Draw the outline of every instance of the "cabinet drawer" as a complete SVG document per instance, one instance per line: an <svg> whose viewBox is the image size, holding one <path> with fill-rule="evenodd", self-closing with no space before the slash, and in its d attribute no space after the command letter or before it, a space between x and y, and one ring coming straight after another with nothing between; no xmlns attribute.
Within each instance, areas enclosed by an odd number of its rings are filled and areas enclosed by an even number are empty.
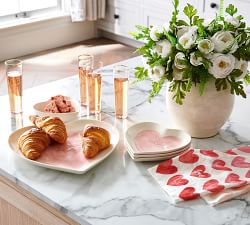
<svg viewBox="0 0 250 225"><path fill-rule="evenodd" d="M140 18L140 14L137 7L126 7L126 8L118 6L108 5L107 8L107 15L105 19L98 22L98 28L112 32L116 34L118 34L129 37L129 32L134 31L135 31L135 25L137 24L141 24Z"/></svg>

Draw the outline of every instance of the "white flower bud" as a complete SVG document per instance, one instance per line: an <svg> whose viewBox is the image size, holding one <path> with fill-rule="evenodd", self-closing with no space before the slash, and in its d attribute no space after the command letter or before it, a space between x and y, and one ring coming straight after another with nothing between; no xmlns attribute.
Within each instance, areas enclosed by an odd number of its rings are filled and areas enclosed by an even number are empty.
<svg viewBox="0 0 250 225"><path fill-rule="evenodd" d="M179 30L178 29L177 35L179 43L184 49L190 49L195 43L197 36L197 27L195 26L189 26L191 27L184 26L184 27Z"/></svg>
<svg viewBox="0 0 250 225"><path fill-rule="evenodd" d="M225 21L231 24L236 27L239 27L240 25L240 21L232 16L230 15L226 15L225 17Z"/></svg>
<svg viewBox="0 0 250 225"><path fill-rule="evenodd" d="M173 79L176 80L182 80L183 78L183 70L179 69L174 66L173 67Z"/></svg>
<svg viewBox="0 0 250 225"><path fill-rule="evenodd" d="M248 71L248 62L244 60L240 59L239 61L236 57L235 60L235 66L234 64L235 69L238 69L242 71L242 72L241 76L236 79L240 80L238 79L243 79L246 75Z"/></svg>
<svg viewBox="0 0 250 225"><path fill-rule="evenodd" d="M204 39L200 41L199 40L198 47L198 48L200 51L201 52L204 54L208 54L214 50L214 44L215 43L211 42L212 41L208 39Z"/></svg>
<svg viewBox="0 0 250 225"><path fill-rule="evenodd" d="M153 68L149 68L148 70L148 74L151 79L155 82L158 82L165 73L165 68L162 66L159 65L155 66Z"/></svg>
<svg viewBox="0 0 250 225"><path fill-rule="evenodd" d="M195 54L195 52L192 52L190 55L190 62L193 66L197 66L202 65L202 57L197 57Z"/></svg>
<svg viewBox="0 0 250 225"><path fill-rule="evenodd" d="M177 69L183 69L187 67L187 61L185 57L185 54L181 52L178 52L175 56L174 64Z"/></svg>
<svg viewBox="0 0 250 225"><path fill-rule="evenodd" d="M164 40L157 42L155 46L153 47L152 52L155 53L156 53L163 58L168 57L171 52L172 48L172 47L171 43L167 40Z"/></svg>

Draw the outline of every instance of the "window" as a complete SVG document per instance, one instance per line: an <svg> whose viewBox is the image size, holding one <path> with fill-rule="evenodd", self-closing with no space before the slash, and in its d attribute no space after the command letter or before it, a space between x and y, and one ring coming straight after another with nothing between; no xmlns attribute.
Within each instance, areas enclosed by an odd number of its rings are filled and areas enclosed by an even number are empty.
<svg viewBox="0 0 250 225"><path fill-rule="evenodd" d="M62 0L7 0L9 1L4 0L0 0L0 24L4 23L13 22L18 22L18 20L23 19L29 19L29 18L42 16L54 14L60 12L62 12Z"/></svg>

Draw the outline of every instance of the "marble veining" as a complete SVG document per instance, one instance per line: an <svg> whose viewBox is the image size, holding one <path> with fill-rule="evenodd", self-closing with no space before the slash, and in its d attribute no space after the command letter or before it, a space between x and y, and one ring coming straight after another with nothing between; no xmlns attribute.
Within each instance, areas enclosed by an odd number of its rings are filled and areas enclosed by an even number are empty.
<svg viewBox="0 0 250 225"><path fill-rule="evenodd" d="M125 120L114 119L114 102L112 76L112 66L104 67L104 75L101 119L117 127L121 138L117 148L106 160L85 174L77 175L55 171L30 165L14 156L9 149L7 141L9 134L14 130L29 124L28 115L33 113L32 106L35 102L46 100L52 95L61 94L70 96L79 101L79 91L78 76L74 76L29 89L24 92L24 112L22 117L11 117L9 112L7 96L0 96L1 121L0 132L1 147L0 152L0 175L4 176L64 213L80 224L86 224L107 225L111 224L122 225L128 224L159 225L167 224L174 225L249 225L250 211L250 193L214 207L207 206L201 199L182 203L175 206L168 203L166 195L146 170L158 162L152 162L136 163L129 157L124 146L124 131L134 123L144 121L153 121L169 127L174 127L166 111L164 90L149 104L147 98L151 83L145 82L129 89L129 117ZM229 149L237 146L250 144L250 110L249 105L250 99L243 99L236 97L235 107L230 119L216 136L208 139L192 139L192 147L208 149L215 148L219 150ZM139 57L122 62L133 68L140 62ZM81 108L81 115L85 118L86 112L85 108ZM37 83L37 79L29 82Z"/></svg>

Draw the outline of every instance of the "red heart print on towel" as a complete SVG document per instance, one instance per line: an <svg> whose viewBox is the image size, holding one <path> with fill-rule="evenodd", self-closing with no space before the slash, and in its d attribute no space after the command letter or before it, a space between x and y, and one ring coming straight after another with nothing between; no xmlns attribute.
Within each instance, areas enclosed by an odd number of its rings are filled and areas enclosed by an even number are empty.
<svg viewBox="0 0 250 225"><path fill-rule="evenodd" d="M200 197L199 193L195 193L195 188L193 187L187 187L183 189L179 195L180 198L184 200L190 200L195 199L199 197Z"/></svg>
<svg viewBox="0 0 250 225"><path fill-rule="evenodd" d="M236 156L238 157L235 157L232 161L231 165L235 167L242 168L250 168L250 164L249 162L245 162L245 158L240 156Z"/></svg>
<svg viewBox="0 0 250 225"><path fill-rule="evenodd" d="M207 156L216 158L216 157L220 156L212 150L200 150L200 153Z"/></svg>
<svg viewBox="0 0 250 225"><path fill-rule="evenodd" d="M183 179L183 175L176 175L172 177L168 180L167 185L174 186L179 186L186 185L189 181L187 179Z"/></svg>
<svg viewBox="0 0 250 225"><path fill-rule="evenodd" d="M172 161L173 162L170 158L170 160L167 160L159 164L156 170L156 173L165 174L172 174L176 173L178 169L177 168L177 167L172 165Z"/></svg>
<svg viewBox="0 0 250 225"><path fill-rule="evenodd" d="M242 147L237 147L238 150L246 153L250 153L250 146L240 146Z"/></svg>
<svg viewBox="0 0 250 225"><path fill-rule="evenodd" d="M204 165L200 165L196 167L195 167L191 173L190 176L192 176L200 178L207 178L211 176L211 174L205 172L206 168Z"/></svg>
<svg viewBox="0 0 250 225"><path fill-rule="evenodd" d="M232 171L232 169L228 167L225 167L225 163L226 164L223 160L218 160L220 159L213 161L212 166L213 169L227 171Z"/></svg>
<svg viewBox="0 0 250 225"><path fill-rule="evenodd" d="M191 164L196 163L199 159L198 155L194 154L194 150L192 149L188 151L179 156L179 161L183 163Z"/></svg>
<svg viewBox="0 0 250 225"><path fill-rule="evenodd" d="M246 178L250 178L250 170L249 170L246 175Z"/></svg>
<svg viewBox="0 0 250 225"><path fill-rule="evenodd" d="M225 153L232 155L237 155L231 148L230 150L226 150Z"/></svg>
<svg viewBox="0 0 250 225"><path fill-rule="evenodd" d="M225 180L225 183L230 183L234 184L238 186L242 186L247 184L247 181L242 180L238 179L240 178L239 175L232 173L228 175Z"/></svg>
<svg viewBox="0 0 250 225"><path fill-rule="evenodd" d="M216 193L222 191L225 187L222 185L220 185L218 180L214 179L210 180L204 183L203 188L205 190L209 191L213 193Z"/></svg>

